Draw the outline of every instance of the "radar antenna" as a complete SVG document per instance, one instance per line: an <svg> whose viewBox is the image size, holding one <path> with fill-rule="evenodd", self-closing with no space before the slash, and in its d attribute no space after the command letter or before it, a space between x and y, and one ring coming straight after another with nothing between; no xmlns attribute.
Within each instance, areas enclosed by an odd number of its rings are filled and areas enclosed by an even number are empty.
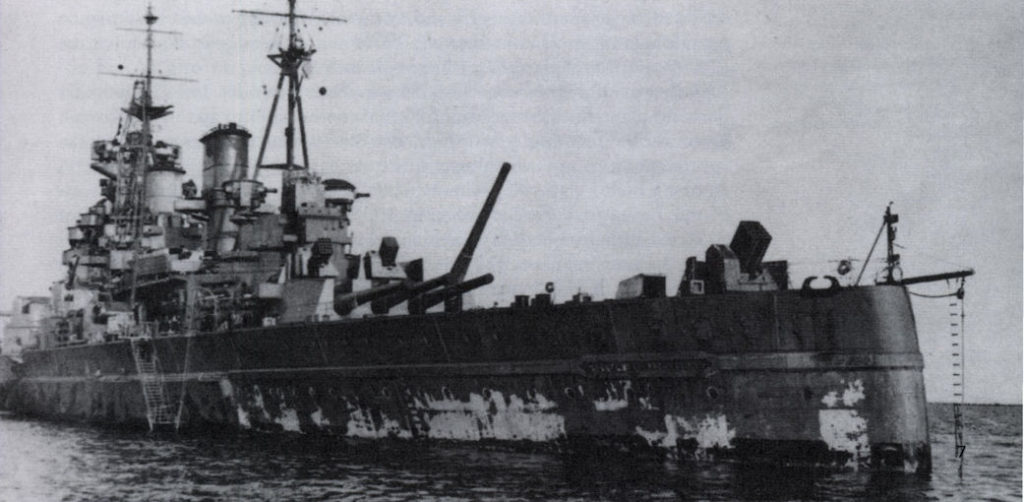
<svg viewBox="0 0 1024 502"><path fill-rule="evenodd" d="M264 16L284 17L288 19L288 47L279 47L278 52L267 56L281 70L253 173L253 180L257 178L261 168L270 166L262 164L284 81L288 79L288 98L287 125L285 129L286 147L286 162L283 167L287 171L310 168L304 121L302 102L300 92L303 76L302 67L310 61L316 49L308 48L298 34L295 23L296 19L306 19L330 22L348 22L341 18L295 14L296 0L288 0L288 12L284 13L252 10L233 10L237 13ZM303 158L303 166L297 166L294 161L294 130L296 113L298 118L300 139Z"/></svg>

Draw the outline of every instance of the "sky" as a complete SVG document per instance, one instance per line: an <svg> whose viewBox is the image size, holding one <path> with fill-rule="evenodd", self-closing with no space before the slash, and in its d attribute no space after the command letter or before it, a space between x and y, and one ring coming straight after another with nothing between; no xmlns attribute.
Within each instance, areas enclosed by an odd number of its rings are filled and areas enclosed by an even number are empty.
<svg viewBox="0 0 1024 502"><path fill-rule="evenodd" d="M739 220L760 220L774 237L766 259L789 259L795 276L835 274L836 259L865 257L890 200L900 217L898 240L906 277L972 267L978 272L966 283L966 398L973 402L1022 402L1022 151L1023 16L1021 2L906 1L651 1L436 1L350 2L305 0L298 9L311 15L346 17L347 23L305 22L301 27L317 48L304 99L312 169L350 181L372 197L359 200L352 216L356 251L375 249L386 234L399 238L401 259L424 258L428 276L449 269L503 161L514 165L468 274L494 273L495 282L471 295L476 305L507 304L515 294L536 294L551 280L559 302L582 290L601 298L613 297L618 281L641 272L666 274L670 293L676 290L687 256L701 256L711 243L728 243ZM98 176L88 168L91 141L112 138L132 80L99 74L145 68L141 34L116 29L141 26L145 3L139 0L64 2L41 0L0 3L0 304L6 308L17 295L42 294L62 273L59 252L67 247L66 227L98 197ZM160 29L182 31L180 36L160 36L154 57L162 74L194 79L196 83L156 83L156 101L175 104L175 114L156 123L158 138L181 145L188 176L199 181L202 151L198 138L217 123L236 122L261 136L277 76L266 56L283 34L279 20L232 13L232 9L280 10L284 0L153 1ZM948 301L914 298L914 305L929 400L949 401L953 392ZM267 161L283 161L281 131L274 130ZM925 295L949 292L942 282L910 288Z"/></svg>

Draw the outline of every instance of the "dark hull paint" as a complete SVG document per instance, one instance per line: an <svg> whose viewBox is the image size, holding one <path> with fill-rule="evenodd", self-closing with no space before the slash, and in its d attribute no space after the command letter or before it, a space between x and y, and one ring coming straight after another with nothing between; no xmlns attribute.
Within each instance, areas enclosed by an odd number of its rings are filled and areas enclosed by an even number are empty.
<svg viewBox="0 0 1024 502"><path fill-rule="evenodd" d="M151 343L162 365L166 392L185 429L231 428L340 434L354 437L462 441L558 449L645 452L685 459L729 459L928 472L930 465L922 367L909 300L903 287L877 286L842 290L831 296L807 296L795 291L577 304L531 309L489 309L461 313L387 317L155 339ZM145 427L146 405L128 341L28 352L6 404L12 411L44 417Z"/></svg>

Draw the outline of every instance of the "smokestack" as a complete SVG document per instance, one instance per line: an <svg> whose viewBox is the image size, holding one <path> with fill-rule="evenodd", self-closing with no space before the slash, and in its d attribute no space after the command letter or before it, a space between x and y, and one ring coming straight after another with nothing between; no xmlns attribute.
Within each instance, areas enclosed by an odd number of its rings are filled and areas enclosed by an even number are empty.
<svg viewBox="0 0 1024 502"><path fill-rule="evenodd" d="M202 193L203 198L207 200L207 207L210 212L210 223L207 228L207 237L208 249L219 254L228 252L233 250L238 231L237 226L230 221L233 212L233 205L221 188L226 181L246 178L248 163L248 141L251 136L249 132L233 123L219 125L200 139L204 146L204 155Z"/></svg>

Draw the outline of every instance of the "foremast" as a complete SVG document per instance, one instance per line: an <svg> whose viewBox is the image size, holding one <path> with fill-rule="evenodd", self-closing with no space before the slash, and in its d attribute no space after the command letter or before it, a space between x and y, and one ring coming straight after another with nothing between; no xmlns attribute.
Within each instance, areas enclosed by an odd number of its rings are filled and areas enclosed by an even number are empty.
<svg viewBox="0 0 1024 502"><path fill-rule="evenodd" d="M153 74L154 25L159 18L153 12L152 5L148 4L144 18L146 25L145 31L146 65L143 79L136 82L142 84L138 92L133 94L132 101L125 112L130 116L141 120L140 136L128 141L127 145L132 151L129 162L121 164L128 169L122 179L129 180L130 186L127 190L130 195L122 202L116 215L122 217L127 224L127 234L131 236L132 250L132 263L136 262L141 252L141 248L143 227L151 215L146 204L146 177L154 166L152 122L171 114L172 105L154 107L152 90ZM138 275L138 267L131 267L129 304L134 306L136 302ZM169 34L174 32L160 32Z"/></svg>
<svg viewBox="0 0 1024 502"><path fill-rule="evenodd" d="M103 198L83 213L74 227L69 227L69 249L64 252L64 264L68 266L67 279L54 285L54 313L59 318L56 329L58 342L85 338L100 326L133 330L145 322L145 311L136 307L140 265L145 262L146 254L166 243L164 227L184 228L190 225L183 215L175 214L172 200L181 190L180 178L185 174L179 161L180 147L154 140L153 122L171 114L173 105L154 105L153 84L155 80L191 81L156 74L154 63L155 35L178 35L178 32L154 29L157 19L150 4L144 16L145 28L119 28L120 31L141 32L145 34L146 59L144 71L136 73L102 73L134 79L133 90L113 139L93 141L91 168L106 177L100 183Z"/></svg>
<svg viewBox="0 0 1024 502"><path fill-rule="evenodd" d="M115 228L114 248L120 251L131 249L130 261L134 261L142 251L143 237L145 226L152 223L158 212L170 212L171 208L155 204L147 194L152 173L158 171L173 171L178 174L185 174L178 161L179 147L153 140L153 122L173 113L173 105L155 105L153 97L153 80L159 80L192 82L192 80L154 74L153 55L156 35L180 35L180 32L154 29L154 25L160 18L154 14L151 3L144 16L145 28L119 28L120 31L141 32L145 34L146 60L144 73L102 73L135 79L132 96L128 106L122 109L124 114L113 141L94 141L93 163L92 168L112 179L114 183L113 193L104 193L112 203L111 215ZM108 284L112 289L130 289L130 303L135 304L137 274L133 271L127 274L113 273ZM122 253L114 253L115 259L119 262L126 260Z"/></svg>

